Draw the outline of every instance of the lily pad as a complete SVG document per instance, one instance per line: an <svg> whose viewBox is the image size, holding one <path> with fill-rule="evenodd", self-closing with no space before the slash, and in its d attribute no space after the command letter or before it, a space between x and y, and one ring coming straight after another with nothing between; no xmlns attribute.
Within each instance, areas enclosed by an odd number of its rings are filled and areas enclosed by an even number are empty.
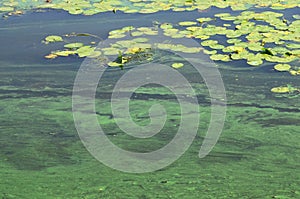
<svg viewBox="0 0 300 199"><path fill-rule="evenodd" d="M204 17L200 18L195 19L201 23L206 22L208 22L212 20L212 18L207 17Z"/></svg>
<svg viewBox="0 0 300 199"><path fill-rule="evenodd" d="M197 22L191 21L183 21L178 23L180 24L178 25L183 26L189 26L197 24Z"/></svg>
<svg viewBox="0 0 300 199"><path fill-rule="evenodd" d="M289 87L283 86L279 86L281 87L275 87L271 89L271 92L278 93L289 93L290 91Z"/></svg>
<svg viewBox="0 0 300 199"><path fill-rule="evenodd" d="M115 62L110 62L106 64L109 66L112 67L121 67L123 64Z"/></svg>
<svg viewBox="0 0 300 199"><path fill-rule="evenodd" d="M183 67L185 65L182 63L174 63L173 62L172 67L176 69Z"/></svg>
<svg viewBox="0 0 300 199"><path fill-rule="evenodd" d="M51 36L47 36L45 39L45 41L49 43L52 42L59 42L63 41L63 38L61 36L53 35L49 35Z"/></svg>
<svg viewBox="0 0 300 199"><path fill-rule="evenodd" d="M230 61L230 59L229 55L218 54L214 54L210 56L210 59L216 61Z"/></svg>
<svg viewBox="0 0 300 199"><path fill-rule="evenodd" d="M66 57L70 55L76 54L76 51L64 50L62 51L57 51L52 54L54 54L58 56L61 56Z"/></svg>
<svg viewBox="0 0 300 199"><path fill-rule="evenodd" d="M77 43L73 43L65 44L64 46L65 48L74 49L79 48L85 45L83 43L75 42Z"/></svg>
<svg viewBox="0 0 300 199"><path fill-rule="evenodd" d="M284 71L289 71L291 68L292 67L288 64L276 64L274 67L274 69L281 72Z"/></svg>
<svg viewBox="0 0 300 199"><path fill-rule="evenodd" d="M93 52L94 54L95 47L87 46L84 46L80 47L80 48L76 50L76 54L77 53L79 57L83 57L90 56Z"/></svg>
<svg viewBox="0 0 300 199"><path fill-rule="evenodd" d="M205 46L209 46L215 44L217 44L219 42L215 40L206 40L200 43L202 44L200 45Z"/></svg>

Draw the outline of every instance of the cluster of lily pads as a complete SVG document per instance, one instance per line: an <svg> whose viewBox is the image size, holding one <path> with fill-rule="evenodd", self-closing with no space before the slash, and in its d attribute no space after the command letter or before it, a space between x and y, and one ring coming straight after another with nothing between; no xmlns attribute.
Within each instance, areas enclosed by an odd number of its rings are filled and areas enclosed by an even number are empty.
<svg viewBox="0 0 300 199"><path fill-rule="evenodd" d="M143 59L147 60L151 60L153 56L152 46L146 41L147 35L157 35L158 31L162 31L165 36L173 38L189 38L197 40L202 47L188 47L181 44L159 43L154 47L163 50L169 49L186 53L196 53L202 51L210 56L211 60L227 62L237 60L244 60L248 64L254 66L258 66L268 62L274 63L274 70L282 72L288 72L292 75L300 75L299 63L300 55L300 14L293 15L292 19L287 20L281 12L273 12L277 10L300 7L299 0L264 0L256 1L242 0L238 1L232 0L218 0L214 1L206 0L165 0L157 1L151 0L147 1L143 0L50 0L46 1L26 0L19 1L15 0L4 0L0 2L0 13L19 14L23 14L22 10L31 9L60 9L65 10L71 14L92 15L104 12L145 13L152 13L169 10L176 11L192 11L197 10L201 12L213 6L223 9L229 7L233 10L239 11L246 10L237 14L223 13L214 14L214 17L203 17L188 21L182 21L176 24L166 23L159 23L152 27L125 27L118 30L114 30L109 33L109 38L116 38L121 39L126 37L129 33L132 38L119 41L109 47L102 49L97 49L94 44L85 45L81 42L65 43L63 50L59 50L53 51L44 57L52 59L61 56L77 55L79 57L99 57L102 55L113 55L117 56L116 60L109 62L108 66L118 66L122 67L130 62ZM291 87L282 86L272 89L272 92L298 92L298 89L291 89ZM45 38L45 43L58 42L66 42L61 36L49 36ZM252 7L262 8L271 8L273 11L268 11L258 12L250 11ZM184 65L181 63L173 63L172 67L179 68Z"/></svg>
<svg viewBox="0 0 300 199"><path fill-rule="evenodd" d="M93 42L91 42L91 45L86 45L80 42L75 42L71 43L68 43L64 44L64 48L63 50L59 50L53 51L49 54L44 57L48 59L53 59L59 56L66 57L70 55L76 55L79 57L88 57L86 56L93 57L97 57L102 54L101 53L100 51L94 50L97 48L93 46L92 45L96 44ZM53 35L49 35L42 41L46 44L52 43L55 42L64 42L64 40L61 36Z"/></svg>
<svg viewBox="0 0 300 199"><path fill-rule="evenodd" d="M212 6L223 8L229 7L233 10L245 10L254 6L257 7L270 7L274 9L282 10L283 9L299 7L299 0L262 0L258 1L254 0L217 0L213 1L209 0L162 0L158 1L154 0L83 0L45 0L41 1L33 0L2 0L0 3L0 12L13 12L26 9L33 9L48 8L65 10L71 14L93 15L96 14L111 11L115 12L120 11L126 13L154 13L160 11L172 10L173 11L184 11L203 10L208 9Z"/></svg>

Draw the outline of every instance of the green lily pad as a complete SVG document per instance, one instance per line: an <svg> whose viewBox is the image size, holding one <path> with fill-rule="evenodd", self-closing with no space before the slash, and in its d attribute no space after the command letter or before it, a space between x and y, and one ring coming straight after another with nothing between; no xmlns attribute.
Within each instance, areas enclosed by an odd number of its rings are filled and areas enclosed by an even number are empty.
<svg viewBox="0 0 300 199"><path fill-rule="evenodd" d="M183 67L185 65L182 63L174 63L173 62L172 67L176 69Z"/></svg>
<svg viewBox="0 0 300 199"><path fill-rule="evenodd" d="M115 48L109 47L107 48L100 49L102 50L104 55L119 55L120 50Z"/></svg>
<svg viewBox="0 0 300 199"><path fill-rule="evenodd" d="M63 41L63 38L61 36L53 35L49 35L51 36L47 36L45 39L45 41L49 43L52 42L59 42Z"/></svg>
<svg viewBox="0 0 300 199"><path fill-rule="evenodd" d="M126 36L125 34L112 34L114 35L109 35L108 38L115 39L127 37Z"/></svg>
<svg viewBox="0 0 300 199"><path fill-rule="evenodd" d="M206 40L200 43L202 44L200 45L205 46L209 46L215 44L217 44L219 42L215 40Z"/></svg>
<svg viewBox="0 0 300 199"><path fill-rule="evenodd" d="M164 23L160 25L160 28L163 29L169 29L173 28L173 25L169 23Z"/></svg>
<svg viewBox="0 0 300 199"><path fill-rule="evenodd" d="M262 47L260 43L253 42L251 43L246 47L249 49L249 50L259 52L263 50L263 45Z"/></svg>
<svg viewBox="0 0 300 199"><path fill-rule="evenodd" d="M249 59L247 62L247 64L254 66L258 66L264 63L263 62L261 59Z"/></svg>
<svg viewBox="0 0 300 199"><path fill-rule="evenodd" d="M73 43L65 44L64 47L67 48L72 49L77 48L79 48L85 45L83 43L75 42L77 43Z"/></svg>
<svg viewBox="0 0 300 199"><path fill-rule="evenodd" d="M225 47L223 45L219 44L213 44L209 45L210 48L215 49L222 49Z"/></svg>
<svg viewBox="0 0 300 199"><path fill-rule="evenodd" d="M106 64L109 66L112 67L121 67L123 64L115 62L110 62Z"/></svg>
<svg viewBox="0 0 300 199"><path fill-rule="evenodd" d="M77 53L79 57L83 57L90 56L93 52L94 54L95 47L87 46L84 46L80 47L80 48L76 50L76 54Z"/></svg>
<svg viewBox="0 0 300 199"><path fill-rule="evenodd" d="M241 42L241 39L237 39L236 38L232 39L228 39L227 42L227 43L232 44Z"/></svg>
<svg viewBox="0 0 300 199"><path fill-rule="evenodd" d="M229 55L218 54L214 54L210 56L210 59L216 61L230 61L230 59Z"/></svg>
<svg viewBox="0 0 300 199"><path fill-rule="evenodd" d="M300 48L300 44L292 43L290 43L286 45L287 47L293 49Z"/></svg>
<svg viewBox="0 0 300 199"><path fill-rule="evenodd" d="M207 17L204 17L200 18L195 19L201 23L206 22L208 22L212 20L212 18Z"/></svg>
<svg viewBox="0 0 300 199"><path fill-rule="evenodd" d="M292 67L288 64L276 64L274 67L274 69L281 72L284 71L289 71L291 68Z"/></svg>
<svg viewBox="0 0 300 199"><path fill-rule="evenodd" d="M227 17L232 15L229 13L218 13L213 16L218 17L220 18L223 17Z"/></svg>
<svg viewBox="0 0 300 199"><path fill-rule="evenodd" d="M102 53L99 51L91 51L93 52L89 53L89 55L86 56L90 58L95 58L100 56Z"/></svg>
<svg viewBox="0 0 300 199"><path fill-rule="evenodd" d="M217 54L217 50L208 50L204 49L203 52L204 53L210 55Z"/></svg>
<svg viewBox="0 0 300 199"><path fill-rule="evenodd" d="M135 38L131 40L134 42L141 43L146 42L150 39L141 37L139 38Z"/></svg>
<svg viewBox="0 0 300 199"><path fill-rule="evenodd" d="M143 35L144 33L140 31L133 31L129 34L134 37L135 37Z"/></svg>
<svg viewBox="0 0 300 199"><path fill-rule="evenodd" d="M184 21L177 23L181 26L189 26L197 24L197 22L191 21Z"/></svg>
<svg viewBox="0 0 300 199"><path fill-rule="evenodd" d="M293 15L293 18L298 19L300 19L300 15L299 14L297 15Z"/></svg>
<svg viewBox="0 0 300 199"><path fill-rule="evenodd" d="M57 51L52 54L54 54L58 56L61 56L66 57L70 55L76 54L76 51L64 50L62 51Z"/></svg>
<svg viewBox="0 0 300 199"><path fill-rule="evenodd" d="M291 90L287 87L285 86L281 86L279 87L275 87L271 89L271 92L278 93L289 93L290 91Z"/></svg>

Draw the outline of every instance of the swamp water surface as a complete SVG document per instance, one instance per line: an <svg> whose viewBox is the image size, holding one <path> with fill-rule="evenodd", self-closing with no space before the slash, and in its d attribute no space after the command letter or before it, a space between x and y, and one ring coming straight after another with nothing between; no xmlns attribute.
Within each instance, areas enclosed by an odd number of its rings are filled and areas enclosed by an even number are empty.
<svg viewBox="0 0 300 199"><path fill-rule="evenodd" d="M199 160L198 153L207 129L210 117L210 100L203 80L184 66L178 70L188 78L196 91L201 113L199 131L192 145L183 156L169 166L158 171L144 174L131 174L113 170L94 159L83 146L75 128L72 113L72 90L75 77L83 59L75 56L63 57L48 60L43 57L53 50L61 48L62 44L58 43L45 44L40 41L50 34L60 35L76 32L87 32L104 39L108 36L109 31L131 25L138 26L152 26L154 21L174 23L199 17L212 16L219 11L213 7L208 12L159 12L155 14L137 14L107 13L91 16L72 16L62 11L28 12L21 16L13 16L0 21L0 123L0 198L283 198L300 198L300 176L299 172L300 148L300 119L299 96L282 95L270 92L271 87L286 85L299 85L299 77L274 71L272 63L253 68L240 60L235 63L216 62L222 76L226 90L227 100L227 114L224 128L218 143L207 157ZM148 124L148 110L152 104L159 103L163 104L169 113L165 127L154 137L145 141L130 138L118 128L113 119L109 104L112 86L117 79L129 69L108 68L97 89L97 114L100 122L111 141L125 149L143 152L151 151L163 146L173 137L180 119L179 106L174 96L167 90L155 85L148 85L137 90L131 102L133 119L139 124ZM101 41L94 38L81 38L81 41ZM298 9L290 11L295 14Z"/></svg>

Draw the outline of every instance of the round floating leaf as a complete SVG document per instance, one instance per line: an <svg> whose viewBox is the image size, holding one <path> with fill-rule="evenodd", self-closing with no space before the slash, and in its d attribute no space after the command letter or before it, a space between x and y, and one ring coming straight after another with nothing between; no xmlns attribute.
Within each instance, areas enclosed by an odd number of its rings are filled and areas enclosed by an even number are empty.
<svg viewBox="0 0 300 199"><path fill-rule="evenodd" d="M112 34L114 35L109 35L108 38L115 39L127 37L126 36L125 34Z"/></svg>
<svg viewBox="0 0 300 199"><path fill-rule="evenodd" d="M139 38L135 38L131 40L134 42L141 43L146 42L150 39L141 37Z"/></svg>
<svg viewBox="0 0 300 199"><path fill-rule="evenodd" d="M102 53L99 51L94 51L92 52L88 55L86 56L90 58L95 58L100 56Z"/></svg>
<svg viewBox="0 0 300 199"><path fill-rule="evenodd" d="M77 43L73 43L65 44L64 47L67 48L72 49L77 48L79 48L85 45L83 43L75 42Z"/></svg>
<svg viewBox="0 0 300 199"><path fill-rule="evenodd" d="M240 31L238 31L228 30L226 34L226 37L229 38L237 38L241 36L242 35Z"/></svg>
<svg viewBox="0 0 300 199"><path fill-rule="evenodd" d="M245 50L244 47L238 46L228 46L222 49L223 52L234 52L238 53L244 51Z"/></svg>
<svg viewBox="0 0 300 199"><path fill-rule="evenodd" d="M144 33L140 31L134 31L129 34L134 37L143 35Z"/></svg>
<svg viewBox="0 0 300 199"><path fill-rule="evenodd" d="M66 9L69 13L70 14L76 15L84 13L83 12L83 10L79 8L65 8L65 11Z"/></svg>
<svg viewBox="0 0 300 199"><path fill-rule="evenodd" d="M197 22L191 21L183 21L178 23L180 24L178 25L183 26L189 26L197 24Z"/></svg>
<svg viewBox="0 0 300 199"><path fill-rule="evenodd" d="M196 20L200 22L200 23L207 22L211 21L212 19L213 18L206 17L204 18L197 18Z"/></svg>
<svg viewBox="0 0 300 199"><path fill-rule="evenodd" d="M227 42L228 43L232 44L241 42L241 39L228 39Z"/></svg>
<svg viewBox="0 0 300 199"><path fill-rule="evenodd" d="M218 54L214 54L210 56L210 59L216 61L230 61L230 59L229 55Z"/></svg>
<svg viewBox="0 0 300 199"><path fill-rule="evenodd" d="M223 45L217 44L213 44L209 45L210 48L215 49L222 49L225 47Z"/></svg>
<svg viewBox="0 0 300 199"><path fill-rule="evenodd" d="M185 65L182 63L174 63L173 62L172 67L176 69L183 67Z"/></svg>
<svg viewBox="0 0 300 199"><path fill-rule="evenodd" d="M51 35L49 37L48 35L45 39L45 41L50 43L51 42L59 42L63 41L63 38L61 36Z"/></svg>
<svg viewBox="0 0 300 199"><path fill-rule="evenodd" d="M282 47L274 47L272 50L277 53L282 54L284 54L289 52L291 51L286 48Z"/></svg>
<svg viewBox="0 0 300 199"><path fill-rule="evenodd" d="M275 87L271 89L271 92L278 93L289 93L290 91L289 87L281 86L279 87Z"/></svg>
<svg viewBox="0 0 300 199"><path fill-rule="evenodd" d="M83 46L81 47L78 49L77 49L76 53L77 53L79 57L85 57L91 55L94 51L95 47L87 46Z"/></svg>
<svg viewBox="0 0 300 199"><path fill-rule="evenodd" d="M262 47L260 43L252 42L253 43L249 43L249 45L247 47L249 50L258 52L262 51L263 47L263 45Z"/></svg>
<svg viewBox="0 0 300 199"><path fill-rule="evenodd" d="M218 13L213 16L218 17L227 17L232 15L229 13Z"/></svg>
<svg viewBox="0 0 300 199"><path fill-rule="evenodd" d="M293 18L298 19L300 19L300 15L293 15Z"/></svg>
<svg viewBox="0 0 300 199"><path fill-rule="evenodd" d="M109 47L107 48L100 49L103 51L104 55L119 55L120 50L115 48Z"/></svg>
<svg viewBox="0 0 300 199"><path fill-rule="evenodd" d="M219 18L223 19L221 20L229 21L233 21L237 18L234 16L223 16Z"/></svg>
<svg viewBox="0 0 300 199"><path fill-rule="evenodd" d="M64 56L65 57L71 55L76 54L76 51L65 50L63 51L57 51L52 54L54 54L58 56Z"/></svg>
<svg viewBox="0 0 300 199"><path fill-rule="evenodd" d="M164 23L160 25L160 28L163 29L169 29L173 28L173 25L169 23Z"/></svg>
<svg viewBox="0 0 300 199"><path fill-rule="evenodd" d="M288 64L276 64L274 67L275 70L283 72L281 71L289 71L291 68L292 67Z"/></svg>
<svg viewBox="0 0 300 199"><path fill-rule="evenodd" d="M217 44L219 42L215 40L206 40L200 43L202 44L200 45L205 46L209 46L215 44Z"/></svg>
<svg viewBox="0 0 300 199"><path fill-rule="evenodd" d="M286 45L287 47L293 49L300 48L300 44L292 43L290 43Z"/></svg>
<svg viewBox="0 0 300 199"><path fill-rule="evenodd" d="M212 51L204 49L203 52L204 53L210 55L216 54L217 52L217 50L212 50Z"/></svg>
<svg viewBox="0 0 300 199"><path fill-rule="evenodd" d="M111 62L107 63L108 66L113 67L121 67L122 65L122 64L115 62Z"/></svg>
<svg viewBox="0 0 300 199"><path fill-rule="evenodd" d="M247 62L247 64L254 66L258 66L264 63L263 62L261 59L249 59Z"/></svg>

